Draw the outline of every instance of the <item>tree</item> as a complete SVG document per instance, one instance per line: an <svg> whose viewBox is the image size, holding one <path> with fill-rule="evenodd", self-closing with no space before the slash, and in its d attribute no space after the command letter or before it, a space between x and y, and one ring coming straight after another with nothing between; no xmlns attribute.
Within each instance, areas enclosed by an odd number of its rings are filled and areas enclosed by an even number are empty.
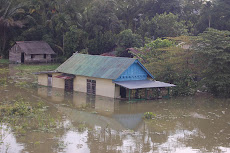
<svg viewBox="0 0 230 153"><path fill-rule="evenodd" d="M164 12L168 13L172 12L171 13L178 14L182 13L181 12L180 0L161 0L159 1L158 2L157 0L156 5L158 9L157 13L160 14L164 13Z"/></svg>
<svg viewBox="0 0 230 153"><path fill-rule="evenodd" d="M70 16L67 14L63 13L59 13L57 14L53 17L53 21L57 36L58 35L60 36L58 37L63 39L60 39L59 40L59 44L63 43L62 44L63 55L64 53L65 55L65 39L64 41L65 35L66 33L69 28L70 24Z"/></svg>
<svg viewBox="0 0 230 153"><path fill-rule="evenodd" d="M5 0L0 0L0 36L1 36L0 39L1 43L0 48L0 56L7 56L6 49L6 44L9 38L8 39L9 33L11 28L18 27L22 28L23 26L23 22L20 20L15 20L15 16L20 13L23 13L24 11L22 8L23 5L22 4L18 4L11 2L13 1Z"/></svg>
<svg viewBox="0 0 230 153"><path fill-rule="evenodd" d="M72 26L70 27L68 32L66 32L65 37L65 52L64 56L66 57L70 57L73 53L78 51L79 52L83 49L85 49L87 45L88 37L87 33L86 32L82 30L77 28L77 26Z"/></svg>
<svg viewBox="0 0 230 153"><path fill-rule="evenodd" d="M204 66L203 73L203 80L205 85L208 89L208 91L209 91L216 96L225 97L230 97L230 31L222 31L210 28L209 28L198 36L194 41L194 45L193 46L197 53L200 57L200 63Z"/></svg>
<svg viewBox="0 0 230 153"><path fill-rule="evenodd" d="M145 2L144 0L128 0L124 1L122 0L118 0L118 4L117 15L120 20L122 20L124 25L125 25L125 29L133 29L134 32L136 30L136 26L138 19L143 13L142 9Z"/></svg>
<svg viewBox="0 0 230 153"><path fill-rule="evenodd" d="M100 32L103 33L108 32L106 31L111 31L115 34L119 32L121 28L120 25L120 23L115 13L116 9L116 1L112 0L99 0L101 1L96 1L92 3L93 4L88 7L87 7L84 13L85 20L86 22L84 27L88 34L89 32L89 38L92 39L97 36Z"/></svg>
<svg viewBox="0 0 230 153"><path fill-rule="evenodd" d="M212 20L215 22L212 22L213 27L211 27L219 30L228 30L229 32L230 28L230 19L229 21L230 15L230 9L229 11L230 5L230 1L226 0L215 0L214 3L213 7L212 12L215 12L212 15Z"/></svg>
<svg viewBox="0 0 230 153"><path fill-rule="evenodd" d="M193 53L189 50L188 49L184 49L174 41L167 39L161 39L159 38L153 41L151 40L147 40L145 46L137 49L136 53L133 54L144 64L144 65L157 79L158 80L164 81L178 85L174 88L173 93L175 95L187 95L194 94L194 88L196 84L195 83L194 78L191 67L191 58ZM184 40L185 37L177 37L177 40ZM172 39L176 40L176 38L169 38Z"/></svg>
<svg viewBox="0 0 230 153"><path fill-rule="evenodd" d="M126 29L128 30L125 30L119 33L117 37L117 44L118 48L116 49L117 53L117 56L125 56L129 57L131 55L125 51L129 48L134 47L141 47L142 45L142 40L140 35L136 34L133 33L131 29Z"/></svg>
<svg viewBox="0 0 230 153"><path fill-rule="evenodd" d="M185 21L185 23L188 28L188 32L192 35L198 34L197 33L197 28L196 30L197 22L198 21L200 17L200 13L203 6L203 0L183 0L182 7L182 12L179 18L181 18L179 19Z"/></svg>
<svg viewBox="0 0 230 153"><path fill-rule="evenodd" d="M214 12L213 9L213 2L211 1L207 1L202 4L201 15L198 21L197 28L200 31L198 32L202 32L207 28L213 27L213 23L215 23L211 21L215 19L213 19L213 14L217 12Z"/></svg>
<svg viewBox="0 0 230 153"><path fill-rule="evenodd" d="M166 37L174 37L187 34L187 30L186 27L182 21L178 21L178 16L171 13L168 14L166 13L162 14L158 14L153 18L150 20L147 19L143 22L141 23L144 24L140 27L148 27L148 31L147 32L149 36L156 38L161 37L159 38ZM139 30L143 32L145 30L140 29ZM146 24L148 25L145 25Z"/></svg>
<svg viewBox="0 0 230 153"><path fill-rule="evenodd" d="M95 38L90 40L87 46L88 48L88 53L91 54L96 55L103 54L103 53L112 51L115 47L116 45L116 41L115 37L111 31L109 31L104 34L100 32L98 34Z"/></svg>

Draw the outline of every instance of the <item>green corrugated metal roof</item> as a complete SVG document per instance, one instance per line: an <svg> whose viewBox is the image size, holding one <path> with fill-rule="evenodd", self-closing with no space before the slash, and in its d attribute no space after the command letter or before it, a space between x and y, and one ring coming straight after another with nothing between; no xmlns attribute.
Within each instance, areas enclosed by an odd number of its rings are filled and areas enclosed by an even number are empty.
<svg viewBox="0 0 230 153"><path fill-rule="evenodd" d="M99 78L112 79L116 79L130 66L137 60L132 58L117 57L101 56L95 55L91 55L75 53L66 61L56 69L56 71L64 73L72 74L76 75L92 77Z"/></svg>

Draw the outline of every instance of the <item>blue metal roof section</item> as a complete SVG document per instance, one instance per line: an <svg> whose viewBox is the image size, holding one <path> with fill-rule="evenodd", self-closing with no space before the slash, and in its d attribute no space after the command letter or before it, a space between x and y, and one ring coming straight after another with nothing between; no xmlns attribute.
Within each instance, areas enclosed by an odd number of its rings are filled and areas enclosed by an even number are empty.
<svg viewBox="0 0 230 153"><path fill-rule="evenodd" d="M148 75L149 76L154 79L154 78L144 66L137 60L129 67L129 68L122 73L122 75L121 75L115 80L112 81L124 81L143 80L147 80Z"/></svg>

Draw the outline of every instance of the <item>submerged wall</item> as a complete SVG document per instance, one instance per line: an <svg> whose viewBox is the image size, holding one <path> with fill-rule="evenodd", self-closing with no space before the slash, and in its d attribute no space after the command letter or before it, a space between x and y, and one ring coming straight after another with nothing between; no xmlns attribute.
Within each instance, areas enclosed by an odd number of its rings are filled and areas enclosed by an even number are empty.
<svg viewBox="0 0 230 153"><path fill-rule="evenodd" d="M48 75L46 74L39 74L38 77L38 83L39 85L48 86Z"/></svg>
<svg viewBox="0 0 230 153"><path fill-rule="evenodd" d="M52 87L63 89L65 89L65 80L63 80L65 79L54 77L59 75L62 73L54 73L52 74L52 78L53 84L52 82Z"/></svg>
<svg viewBox="0 0 230 153"><path fill-rule="evenodd" d="M115 83L112 82L112 80L106 79L96 78L80 76L76 76L76 78L74 80L74 90L76 91L83 92L87 92L87 79L94 80L96 81L96 95L100 95L102 96L114 98L118 98L118 93L115 94Z"/></svg>
<svg viewBox="0 0 230 153"><path fill-rule="evenodd" d="M94 80L96 81L96 95L98 95L113 98L120 98L120 86L116 86L114 82L113 84L113 81L108 79L95 78L89 77L80 76L76 76L74 79L73 86L73 90L75 91L87 93L87 79ZM52 87L61 89L65 89L65 80L61 78L59 78L55 77L59 75L62 73L53 73L52 76ZM38 77L38 84L41 85L48 86L48 75L46 74L39 74Z"/></svg>

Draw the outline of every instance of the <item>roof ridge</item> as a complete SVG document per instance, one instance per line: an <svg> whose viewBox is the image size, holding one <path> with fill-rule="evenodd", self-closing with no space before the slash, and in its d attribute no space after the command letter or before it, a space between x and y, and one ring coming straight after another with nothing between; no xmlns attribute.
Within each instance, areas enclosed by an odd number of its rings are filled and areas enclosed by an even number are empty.
<svg viewBox="0 0 230 153"><path fill-rule="evenodd" d="M75 53L72 55L77 55L77 54L91 56L96 56L104 58L117 58L128 59L132 59L136 60L137 58L121 57L107 56L95 55L87 54Z"/></svg>

